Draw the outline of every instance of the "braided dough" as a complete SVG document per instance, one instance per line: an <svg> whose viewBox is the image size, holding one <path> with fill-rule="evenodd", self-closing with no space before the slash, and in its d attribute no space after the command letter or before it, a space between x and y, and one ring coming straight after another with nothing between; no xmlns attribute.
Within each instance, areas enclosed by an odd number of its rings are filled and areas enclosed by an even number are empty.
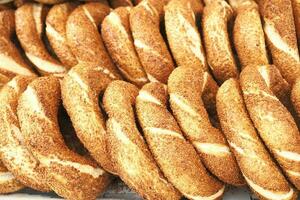
<svg viewBox="0 0 300 200"><path fill-rule="evenodd" d="M168 180L185 196L190 199L220 199L224 191L225 186L208 174L201 162L200 159L192 145L186 141L182 134L180 129L171 113L167 109L167 93L165 85L158 83L148 83L140 91L136 101L136 107L138 118L148 145L157 163Z"/></svg>
<svg viewBox="0 0 300 200"><path fill-rule="evenodd" d="M174 115L184 133L193 145L199 154L203 163L211 173L224 182L234 185L241 185L245 183L236 162L232 154L224 137L220 131L212 126L209 120L209 118L201 99L203 89L206 83L205 82L204 74L200 68L184 67L182 66L175 69L169 77L168 86L168 90L170 97L170 105Z"/></svg>
<svg viewBox="0 0 300 200"><path fill-rule="evenodd" d="M129 21L129 17L131 9L130 7L122 7L116 9L109 14L103 21L101 30L103 39L108 50L112 58L116 65L119 69L124 77L131 82L139 86L141 86L148 82L148 79L140 62L133 43L133 39L131 33Z"/></svg>
<svg viewBox="0 0 300 200"><path fill-rule="evenodd" d="M166 44L160 32L160 22L163 18L164 13L163 8L167 1L148 0L144 0L133 8L130 13L130 24L134 40L134 44L138 54L141 62L146 72L148 79L152 82L159 82L166 83L168 77L174 68L174 64L171 56L169 52Z"/></svg>
<svg viewBox="0 0 300 200"><path fill-rule="evenodd" d="M109 118L107 122L108 138L108 144L109 150L114 167L117 173L127 185L136 190L140 195L146 199L162 199L160 200L169 199L171 200L176 199L180 200L180 195L176 189L169 183L166 180L161 173L136 125L133 107L135 103L136 96L138 95L138 88L131 84L121 81L113 81L106 89L103 99L104 106Z"/></svg>
<svg viewBox="0 0 300 200"><path fill-rule="evenodd" d="M132 0L109 0L109 2L112 8L124 7L129 6L133 6L132 2L130 1Z"/></svg>
<svg viewBox="0 0 300 200"><path fill-rule="evenodd" d="M230 78L237 77L238 75L238 71L234 57L232 51L229 37L227 27L228 22L232 19L233 15L233 11L229 5L223 0L215 0L206 5L204 9L202 21L204 40L205 45L206 49L207 59L209 65L215 78L221 83Z"/></svg>
<svg viewBox="0 0 300 200"><path fill-rule="evenodd" d="M33 71L30 68L28 64L24 60L19 51L16 47L12 41L12 37L15 32L15 22L14 11L12 10L2 10L4 11L0 11L0 34L1 32L0 41L0 73L10 78L18 74L25 75L34 75Z"/></svg>
<svg viewBox="0 0 300 200"><path fill-rule="evenodd" d="M17 112L19 117L21 130L26 146L39 161L39 165L37 169L46 179L47 183L51 189L61 196L67 199L78 199L83 200L92 199L96 199L97 195L105 189L109 182L109 177L107 173L100 168L92 161L83 157L68 149L64 142L63 138L60 132L57 117L58 111L58 107L60 103L60 88L59 79L53 76L49 76L36 79L30 84L20 98Z"/></svg>
<svg viewBox="0 0 300 200"><path fill-rule="evenodd" d="M272 57L273 62L278 68L281 72L284 78L291 84L293 84L296 78L300 76L300 64L298 48L293 16L292 6L290 0L263 0L260 4L260 9L264 22L263 26L266 37L267 43L269 47Z"/></svg>
<svg viewBox="0 0 300 200"><path fill-rule="evenodd" d="M15 176L21 182L25 185L34 189L42 191L49 191L50 189L46 183L45 178L39 174L40 173L36 170L38 166L38 162L23 144L23 137L20 131L19 122L17 116L17 110L18 100L19 96L23 93L27 86L34 78L33 77L17 76L3 87L0 93L0 112L2 113L0 117L0 147L1 145L0 151L1 159L4 164Z"/></svg>
<svg viewBox="0 0 300 200"><path fill-rule="evenodd" d="M67 70L64 66L50 55L47 50L42 40L44 25L44 21L47 11L46 7L41 4L28 3L18 8L15 13L16 28L16 32L19 40L23 49L24 49L25 53L28 58L35 66L41 74L45 75L50 74L54 74L58 76L62 76Z"/></svg>
<svg viewBox="0 0 300 200"><path fill-rule="evenodd" d="M106 134L105 122L98 103L99 94L103 92L114 77L111 76L104 68L86 65L79 65L72 68L63 80L61 88L62 88L62 95L63 103L71 119L78 137L91 154L92 156L105 170L115 174L114 170L109 157L106 146Z"/></svg>
<svg viewBox="0 0 300 200"><path fill-rule="evenodd" d="M300 135L293 117L274 94L270 85L270 78L267 71L276 70L274 66L249 66L242 71L240 78L240 82L246 106L249 112L251 120L252 120L260 136L276 160L277 160L283 171L298 190L300 187L300 181L299 177L300 171Z"/></svg>
<svg viewBox="0 0 300 200"><path fill-rule="evenodd" d="M200 34L196 25L196 19L195 14L198 15L202 10L202 5L200 1L182 0L171 0L165 8L165 24L168 41L170 45L171 50L175 60L178 66L182 65L201 68L207 72L208 68L203 47ZM194 13L193 9L194 7L198 8L197 13ZM194 4L191 3L194 2Z"/></svg>
<svg viewBox="0 0 300 200"><path fill-rule="evenodd" d="M234 43L238 56L240 62L242 67L243 68L249 65L265 65L269 63L268 59L268 55L266 49L264 34L260 17L257 4L252 0L230 0L230 5L233 7L237 14L234 24L233 33L233 37Z"/></svg>
<svg viewBox="0 0 300 200"><path fill-rule="evenodd" d="M77 7L71 14L68 19L66 28L67 32L67 40L73 53L77 59L79 63L95 63L100 66L104 67L114 78L121 78L117 70L107 52L104 46L101 36L98 31L98 25L100 25L105 17L110 12L110 8L106 5L102 3L98 2L91 2Z"/></svg>
<svg viewBox="0 0 300 200"><path fill-rule="evenodd" d="M77 61L71 50L68 45L66 37L66 26L67 20L72 11L76 8L76 4L74 3L64 3L62 4L54 5L50 10L47 15L46 22L46 34L51 46L53 50L60 60L66 67L70 68L76 65Z"/></svg>
<svg viewBox="0 0 300 200"><path fill-rule="evenodd" d="M217 94L217 105L219 117L223 131L234 154L245 179L252 191L261 199L297 199L297 192L291 188L283 175L272 159L258 135L250 119L245 106L239 84L236 79L229 79L222 84Z"/></svg>

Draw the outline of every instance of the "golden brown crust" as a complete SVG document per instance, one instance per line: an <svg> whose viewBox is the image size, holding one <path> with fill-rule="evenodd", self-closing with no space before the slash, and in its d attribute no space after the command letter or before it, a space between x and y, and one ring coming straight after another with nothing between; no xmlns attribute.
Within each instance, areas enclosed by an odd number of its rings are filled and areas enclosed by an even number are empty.
<svg viewBox="0 0 300 200"><path fill-rule="evenodd" d="M240 78L240 82L246 106L249 112L250 117L253 122L256 129L257 129L260 136L270 151L281 167L284 173L295 186L298 190L300 186L299 172L300 174L300 136L295 122L293 118L286 108L273 93L272 88L270 88L270 82L265 70L269 68L276 68L271 65L269 66L247 66L242 72Z"/></svg>
<svg viewBox="0 0 300 200"><path fill-rule="evenodd" d="M54 74L58 76L62 76L67 70L64 66L50 55L45 46L42 39L44 28L44 24L45 16L47 12L47 8L41 4L29 3L18 8L15 13L16 31L19 40L23 49L24 49L25 53L28 58L35 66L41 74L45 75L50 74Z"/></svg>
<svg viewBox="0 0 300 200"><path fill-rule="evenodd" d="M297 35L298 43L298 47L299 49L300 35L300 1L298 0L292 0L293 11L294 15L295 26Z"/></svg>
<svg viewBox="0 0 300 200"><path fill-rule="evenodd" d="M175 119L167 109L167 92L164 84L158 83L148 83L140 91L136 101L136 107L138 118L148 145L154 157L160 168L166 177L182 194L191 199L203 198L220 199L224 191L224 187L221 183L211 176L208 173L202 164L197 153L191 144L185 140Z"/></svg>
<svg viewBox="0 0 300 200"><path fill-rule="evenodd" d="M60 60L66 67L70 68L76 65L77 61L70 48L68 45L66 35L66 26L67 20L72 11L76 8L77 4L75 3L64 3L62 4L54 5L50 10L47 15L46 20L46 34L51 46L53 50Z"/></svg>
<svg viewBox="0 0 300 200"><path fill-rule="evenodd" d="M291 97L292 102L294 107L297 112L299 117L300 117L300 79L298 78L295 83L292 90Z"/></svg>
<svg viewBox="0 0 300 200"><path fill-rule="evenodd" d="M58 111L58 107L60 103L60 86L59 79L53 76L49 76L36 79L30 83L26 90L20 97L17 111L20 123L21 130L24 140L26 146L40 162L40 164L37 169L40 173L46 177L47 184L59 195L67 199L75 199L82 200L95 199L106 187L110 181L109 175L95 164L95 162L77 154L69 149L65 144L62 136L60 132L57 117Z"/></svg>
<svg viewBox="0 0 300 200"><path fill-rule="evenodd" d="M105 121L98 103L99 94L104 92L107 86L113 79L107 73L106 69L99 66L80 65L73 67L65 77L61 85L63 103L71 119L78 137L91 154L92 157L106 170L115 174L114 170L109 157L106 146L106 139L107 141L106 132Z"/></svg>
<svg viewBox="0 0 300 200"><path fill-rule="evenodd" d="M0 88L4 87L2 86L5 85L8 81L9 83L10 78L0 73Z"/></svg>
<svg viewBox="0 0 300 200"><path fill-rule="evenodd" d="M15 45L12 40L12 37L15 32L15 14L14 10L7 9L7 10L0 11L0 34L1 32L0 41L0 73L10 78L11 78L18 74L25 75L34 75L34 73L30 67L23 58Z"/></svg>
<svg viewBox="0 0 300 200"><path fill-rule="evenodd" d="M125 183L138 192L144 199L155 199L160 200L169 199L171 200L180 199L180 194L163 176L160 170L154 160L147 146L136 125L133 107L135 103L136 97L138 94L138 88L131 84L121 81L114 81L108 85L103 98L104 107L109 117L107 122L108 136L108 145L111 158L115 169L117 173Z"/></svg>
<svg viewBox="0 0 300 200"><path fill-rule="evenodd" d="M291 84L293 84L296 78L300 76L300 64L298 48L293 15L292 6L290 0L263 0L260 4L260 10L264 23L263 27L266 37L267 43L271 53L273 62L278 68L281 72L284 78Z"/></svg>
<svg viewBox="0 0 300 200"><path fill-rule="evenodd" d="M31 152L26 148L22 142L22 135L20 131L19 122L17 116L17 108L18 100L19 96L23 93L27 86L34 78L33 77L17 76L13 79L3 87L0 93L0 112L2 113L0 116L0 143L1 147L0 151L1 159L3 163L14 175L21 182L25 185L34 189L42 191L49 191L50 189L46 183L45 178L39 174L39 173L36 169L39 164L37 160L33 157Z"/></svg>
<svg viewBox="0 0 300 200"><path fill-rule="evenodd" d="M0 194L4 194L11 193L15 192L24 188L24 186L6 169L1 161L0 163L0 181L1 179L0 188Z"/></svg>
<svg viewBox="0 0 300 200"><path fill-rule="evenodd" d="M168 77L174 68L174 64L171 56L169 52L166 44L160 32L160 22L163 18L164 14L163 6L167 3L167 0L163 1L151 0L144 0L132 9L130 15L130 24L134 40L134 44L141 62L145 70L149 80L152 82L159 82L166 83Z"/></svg>
<svg viewBox="0 0 300 200"><path fill-rule="evenodd" d="M202 10L202 5L200 1L184 0L171 0L165 8L165 25L168 41L173 55L176 62L178 66L182 66L182 65L201 68L205 71L209 70L208 69L203 46L202 44L201 37L198 31L198 27L196 25L196 15L198 16ZM193 10L194 7L199 8L196 13Z"/></svg>
<svg viewBox="0 0 300 200"><path fill-rule="evenodd" d="M105 67L115 78L120 78L119 73L113 63L105 48L100 34L98 31L98 27L102 22L106 15L108 15L111 9L106 5L102 3L98 2L90 2L77 7L71 14L68 19L66 28L67 32L67 40L70 47L73 53L77 59L79 63L91 63Z"/></svg>
<svg viewBox="0 0 300 200"><path fill-rule="evenodd" d="M119 69L123 76L129 81L139 86L141 86L148 82L148 79L142 66L139 60L137 53L133 44L133 39L131 33L129 21L129 17L131 9L130 7L122 7L116 9L109 14L103 21L101 28L102 37L107 49L116 65Z"/></svg>
<svg viewBox="0 0 300 200"><path fill-rule="evenodd" d="M273 161L260 138L257 134L254 125L253 125L246 109L238 81L235 79L229 79L223 83L218 91L217 98L217 105L219 118L221 123L222 129L235 156L245 179L252 191L261 199L274 199L282 197L281 199L291 199L297 196L297 192L293 190L282 174L281 171Z"/></svg>
<svg viewBox="0 0 300 200"><path fill-rule="evenodd" d="M132 0L109 0L109 2L112 8L115 8L113 9L120 7L133 6L132 2L130 1Z"/></svg>
<svg viewBox="0 0 300 200"><path fill-rule="evenodd" d="M260 17L257 4L252 0L243 1L239 0L231 0L230 4L235 10L237 14L234 24L233 35L234 45L237 52L240 63L242 68L243 68L250 64L255 65L264 65L269 63L266 48L264 34Z"/></svg>
<svg viewBox="0 0 300 200"><path fill-rule="evenodd" d="M206 79L204 74L200 68L184 67L182 66L175 69L169 77L168 86L168 90L170 97L170 105L174 115L185 135L193 145L199 154L203 163L209 171L222 181L229 184L236 185L243 185L244 181L237 164L229 148L226 140L222 133L211 125L208 115L201 98Z"/></svg>
<svg viewBox="0 0 300 200"><path fill-rule="evenodd" d="M239 73L236 64L232 51L229 36L227 29L227 25L233 16L233 11L229 5L223 0L217 0L213 1L204 7L204 10L202 19L202 23L204 39L208 64L212 71L214 76L220 84L221 83L230 78L237 77Z"/></svg>

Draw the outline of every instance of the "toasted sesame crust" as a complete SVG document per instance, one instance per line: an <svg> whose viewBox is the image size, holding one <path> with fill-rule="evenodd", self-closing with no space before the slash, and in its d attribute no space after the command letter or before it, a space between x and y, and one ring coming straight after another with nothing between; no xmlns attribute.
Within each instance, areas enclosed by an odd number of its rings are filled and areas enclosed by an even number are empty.
<svg viewBox="0 0 300 200"><path fill-rule="evenodd" d="M113 78L109 76L103 68L93 66L93 67L82 65L78 65L70 70L63 80L61 90L62 88L62 95L63 103L70 117L75 129L77 135L81 141L91 154L94 159L106 170L115 174L114 170L109 157L106 146L107 134L106 132L105 121L98 103L99 94L103 94L103 93L107 86L113 79Z"/></svg>
<svg viewBox="0 0 300 200"><path fill-rule="evenodd" d="M82 200L95 199L106 187L110 181L109 175L95 164L95 162L85 157L81 156L70 150L65 144L62 136L60 132L57 117L58 111L58 107L60 103L60 86L59 79L53 76L49 76L36 79L30 84L20 98L17 112L19 119L22 133L26 147L32 152L35 157L39 160L40 164L37 169L40 173L46 177L47 184L59 195L67 199L77 199Z"/></svg>
<svg viewBox="0 0 300 200"><path fill-rule="evenodd" d="M46 18L46 34L51 46L53 50L60 60L66 67L70 68L76 65L77 61L70 48L68 45L66 35L66 26L67 20L72 11L76 8L77 4L76 3L66 2L68 3L57 4L59 5L54 5L49 11Z"/></svg>
<svg viewBox="0 0 300 200"><path fill-rule="evenodd" d="M160 200L169 199L171 200L180 199L180 193L164 178L144 140L136 125L133 107L135 103L136 96L138 95L138 88L131 84L121 81L114 81L108 85L103 98L104 107L109 117L107 122L108 136L108 145L113 164L115 169L124 182L139 193L144 199L155 199Z"/></svg>
<svg viewBox="0 0 300 200"><path fill-rule="evenodd" d="M264 22L263 26L266 38L267 43L271 53L273 62L280 71L285 79L291 84L293 84L296 78L300 76L300 65L299 54L295 29L293 14L292 5L290 0L262 0L260 3L260 11L262 18Z"/></svg>
<svg viewBox="0 0 300 200"><path fill-rule="evenodd" d="M14 77L14 76L19 74L24 75L34 75L34 73L26 61L24 60L19 51L12 41L12 37L15 32L15 14L14 10L7 9L7 10L0 11L0 30L1 34L0 39L0 73L10 78Z"/></svg>
<svg viewBox="0 0 300 200"><path fill-rule="evenodd" d="M168 85L168 90L170 97L170 105L174 115L185 135L194 146L201 158L201 159L208 170L218 178L226 183L234 185L243 185L244 181L234 157L230 151L228 144L224 136L219 129L214 128L211 124L206 110L201 99L203 87L205 83L204 80L204 74L201 69L189 67L177 67L172 73L169 78Z"/></svg>
<svg viewBox="0 0 300 200"><path fill-rule="evenodd" d="M47 12L47 8L41 4L31 3L27 3L17 9L15 13L16 31L19 40L23 49L24 49L25 53L28 58L34 65L41 74L45 75L50 74L54 74L58 76L62 76L67 70L61 63L51 56L47 50L45 45L43 42L42 38L44 30L45 17Z"/></svg>
<svg viewBox="0 0 300 200"><path fill-rule="evenodd" d="M185 196L192 199L203 198L220 199L224 191L224 186L209 174L203 166L197 153L191 144L184 138L182 133L174 118L166 107L168 98L165 85L158 83L148 83L140 91L136 101L136 107L138 118L148 145L157 163L167 179Z"/></svg>
<svg viewBox="0 0 300 200"><path fill-rule="evenodd" d="M204 38L204 42L206 49L207 60L210 67L214 76L219 83L221 83L230 78L238 77L239 72L238 71L234 57L232 51L228 32L227 27L228 22L232 19L233 15L233 11L231 7L223 0L215 0L206 5L204 9L202 20L202 25Z"/></svg>
<svg viewBox="0 0 300 200"><path fill-rule="evenodd" d="M260 199L274 199L282 196L282 199L297 199L297 193L289 184L281 172L280 168L273 162L272 158L266 149L263 143L259 137L251 120L246 109L238 81L235 79L229 79L223 83L218 92L217 97L217 105L219 117L223 132L238 162L240 168L249 186L254 193L259 196ZM262 188L263 189L258 189L257 185Z"/></svg>
<svg viewBox="0 0 300 200"><path fill-rule="evenodd" d="M269 86L269 82L261 68L276 68L271 65L269 66L247 66L242 72L240 78L240 82L246 106L249 112L250 117L253 122L256 129L257 129L260 136L270 151L281 167L285 174L298 190L300 185L299 178L300 166L299 162L300 152L300 137L298 129L292 116L285 107L275 95L276 95Z"/></svg>
<svg viewBox="0 0 300 200"><path fill-rule="evenodd" d="M98 31L98 27L102 22L105 17L109 14L110 10L108 6L103 3L97 2L91 2L79 6L74 10L68 18L66 30L67 30L67 40L70 47L73 53L77 59L79 63L91 63L105 67L108 70L116 77L120 78L119 72L114 65L103 43L101 35Z"/></svg>
<svg viewBox="0 0 300 200"><path fill-rule="evenodd" d="M132 2L130 1L132 0L109 0L109 2L112 8L115 8L113 9L120 7L133 6Z"/></svg>
<svg viewBox="0 0 300 200"><path fill-rule="evenodd" d="M101 28L102 37L107 49L116 65L119 69L123 76L129 81L139 86L141 86L148 82L148 79L144 70L141 64L133 43L129 21L129 17L131 9L130 7L120 7L111 12L103 21Z"/></svg>
<svg viewBox="0 0 300 200"><path fill-rule="evenodd" d="M164 12L164 5L166 5L167 1L148 0L144 0L132 9L130 13L130 24L134 41L135 47L141 62L145 70L149 80L152 82L159 82L166 83L168 77L174 68L174 64L172 58L165 42L160 32L160 21L163 20Z"/></svg>
<svg viewBox="0 0 300 200"><path fill-rule="evenodd" d="M20 131L19 121L17 117L17 111L18 99L20 95L24 92L27 86L35 77L17 76L8 83L3 87L0 93L0 111L2 114L0 117L0 133L0 141L1 149L0 151L1 159L4 164L14 175L21 182L28 187L41 191L50 191L50 187L46 183L45 177L44 177L35 169L38 167L39 163L34 157L30 151L24 146L22 139L22 135Z"/></svg>

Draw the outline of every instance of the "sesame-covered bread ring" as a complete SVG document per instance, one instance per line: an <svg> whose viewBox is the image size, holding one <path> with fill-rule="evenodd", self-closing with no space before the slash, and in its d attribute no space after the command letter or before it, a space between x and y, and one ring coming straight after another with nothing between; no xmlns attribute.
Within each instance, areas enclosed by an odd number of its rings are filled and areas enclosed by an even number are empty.
<svg viewBox="0 0 300 200"><path fill-rule="evenodd" d="M237 164L229 148L225 138L219 129L213 127L210 122L209 118L201 99L203 87L205 84L204 74L201 69L192 67L180 66L171 73L168 83L168 90L170 97L170 105L174 115L185 135L193 145L199 154L203 163L209 171L222 181L229 184L236 185L240 185L244 184L244 181Z"/></svg>
<svg viewBox="0 0 300 200"><path fill-rule="evenodd" d="M298 78L295 83L292 90L291 97L293 104L293 105L299 116L300 118L300 78Z"/></svg>
<svg viewBox="0 0 300 200"><path fill-rule="evenodd" d="M70 117L78 137L94 159L108 172L115 173L108 154L106 146L106 134L105 122L98 102L99 94L103 93L109 83L114 79L107 70L99 66L80 65L73 67L65 77L61 85L63 103Z"/></svg>
<svg viewBox="0 0 300 200"><path fill-rule="evenodd" d="M260 136L270 151L281 167L284 173L295 186L298 190L300 187L300 181L299 177L300 171L300 135L296 124L292 116L285 107L274 94L270 85L270 78L266 72L268 70L272 70L273 66L247 66L242 72L240 76L240 82L246 106L249 112L250 117L254 124Z"/></svg>
<svg viewBox="0 0 300 200"><path fill-rule="evenodd" d="M197 153L193 147L184 137L175 119L167 109L167 101L168 97L165 85L158 83L148 83L140 91L136 101L136 107L138 118L148 145L157 163L167 179L185 196L190 199L221 199L225 186L209 174L203 166Z"/></svg>
<svg viewBox="0 0 300 200"><path fill-rule="evenodd" d="M204 39L208 64L210 67L214 76L219 83L221 83L228 79L233 77L237 77L239 73L236 64L231 47L229 36L227 29L227 24L231 19L233 15L233 11L229 5L223 0L214 0L205 6L202 19L202 23Z"/></svg>
<svg viewBox="0 0 300 200"><path fill-rule="evenodd" d="M19 40L23 49L24 49L25 53L29 60L33 63L40 73L44 75L49 74L54 74L58 76L62 76L67 70L64 66L50 55L45 46L42 39L44 28L44 21L47 10L47 8L41 4L29 3L18 8L15 13L16 28L16 32Z"/></svg>
<svg viewBox="0 0 300 200"><path fill-rule="evenodd" d="M300 62L295 29L291 0L262 0L260 3L260 12L262 16L264 23L263 27L266 36L266 40L271 53L273 62L280 71L285 79L292 85L296 79L296 78L300 76Z"/></svg>
<svg viewBox="0 0 300 200"><path fill-rule="evenodd" d="M67 199L73 199L84 200L95 199L105 189L109 182L109 175L95 164L95 162L77 154L69 149L66 145L60 131L57 116L60 103L60 84L59 79L53 76L49 76L36 79L30 83L26 90L20 97L17 112L19 118L21 130L26 146L39 161L39 165L37 169L42 175L46 177L46 181L50 188L59 195Z"/></svg>
<svg viewBox="0 0 300 200"><path fill-rule="evenodd" d="M131 84L123 81L115 81L108 85L103 98L104 107L109 117L107 122L108 140L108 145L110 154L114 168L124 182L139 193L144 199L171 200L180 199L180 194L163 176L138 129L137 130L133 107L135 103L136 97L138 94L138 88Z"/></svg>
<svg viewBox="0 0 300 200"><path fill-rule="evenodd" d="M223 83L218 91L217 98L217 105L219 117L222 129L235 156L245 179L252 191L262 199L296 199L297 193L289 184L281 172L281 171L273 161L270 155L266 149L263 143L257 134L246 109L238 81L235 79L229 79Z"/></svg>
<svg viewBox="0 0 300 200"><path fill-rule="evenodd" d="M130 1L132 0L109 0L109 2L112 8L124 7L129 6L133 6L132 2Z"/></svg>
<svg viewBox="0 0 300 200"><path fill-rule="evenodd" d="M269 63L266 48L264 34L260 17L257 4L252 0L230 0L229 2L230 4L237 14L234 24L233 33L234 46L235 46L240 63L242 68L246 67L248 65L265 65Z"/></svg>
<svg viewBox="0 0 300 200"><path fill-rule="evenodd" d="M0 151L1 159L4 164L15 176L21 182L25 185L34 189L42 191L49 191L50 189L46 183L45 178L36 170L39 164L30 151L24 146L23 141L23 137L20 131L19 121L17 117L17 108L19 96L23 93L27 86L34 78L33 77L17 76L13 79L3 87L0 93L0 112L2 113L0 116Z"/></svg>
<svg viewBox="0 0 300 200"><path fill-rule="evenodd" d="M198 27L196 25L196 19L195 14L200 15L198 13L194 13L192 6L202 7L201 1L195 1L194 4L197 3L196 5L192 5L192 0L171 0L165 8L165 24L168 41L173 55L176 62L178 66L188 66L201 68L205 71L208 71L208 68L205 56L204 49L202 44L201 37L198 31ZM200 12L202 9L199 9L198 12Z"/></svg>
<svg viewBox="0 0 300 200"><path fill-rule="evenodd" d="M103 21L101 27L102 36L105 44L113 60L120 71L125 78L136 85L141 86L148 82L148 79L142 66L140 62L133 43L133 39L131 33L129 21L129 17L131 8L129 7L122 7L116 9L109 14Z"/></svg>
<svg viewBox="0 0 300 200"><path fill-rule="evenodd" d="M26 61L24 60L19 51L12 41L12 37L15 32L15 12L9 9L7 10L0 11L0 34L1 32L0 39L0 73L10 78L18 74L25 75L34 75L34 73L30 68Z"/></svg>
<svg viewBox="0 0 300 200"><path fill-rule="evenodd" d="M66 26L67 20L72 11L76 8L76 4L74 3L64 3L62 4L54 5L50 10L47 15L46 20L46 34L52 48L55 53L60 60L66 67L70 68L76 65L77 61L70 48L68 45L66 35Z"/></svg>
<svg viewBox="0 0 300 200"><path fill-rule="evenodd" d="M130 24L134 40L134 44L138 54L141 62L145 70L149 80L152 82L159 82L166 83L168 78L168 77L174 68L174 64L172 58L165 42L160 32L160 21L163 20L164 12L164 6L167 2L167 0L162 1L152 0L144 0L133 8L130 13Z"/></svg>
<svg viewBox="0 0 300 200"><path fill-rule="evenodd" d="M110 8L106 5L102 3L98 2L90 2L77 7L71 14L68 19L66 28L67 32L67 40L73 53L77 59L79 63L94 63L101 66L105 67L110 73L110 74L116 78L120 78L119 72L118 72L106 50L104 45L100 34L98 31L98 25L100 25L105 17L110 12Z"/></svg>

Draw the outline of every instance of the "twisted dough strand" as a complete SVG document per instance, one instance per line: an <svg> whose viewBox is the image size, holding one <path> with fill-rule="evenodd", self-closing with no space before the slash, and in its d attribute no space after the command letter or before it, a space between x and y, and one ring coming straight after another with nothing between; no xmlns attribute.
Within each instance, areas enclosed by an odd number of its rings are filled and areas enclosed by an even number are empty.
<svg viewBox="0 0 300 200"><path fill-rule="evenodd" d="M191 144L186 141L182 134L180 129L171 113L167 109L167 92L164 84L158 83L148 83L140 91L136 101L136 106L138 118L144 133L148 145L157 163L168 180L185 196L190 199L200 199L204 198L211 199L220 199L224 191L224 186L214 178L208 174L201 162L199 157Z"/></svg>
<svg viewBox="0 0 300 200"><path fill-rule="evenodd" d="M119 73L114 65L105 48L100 34L98 31L98 25L100 25L105 17L109 14L110 10L108 6L103 3L99 2L91 2L79 6L74 10L68 18L66 29L67 31L67 40L73 53L77 59L79 63L87 63L94 64L102 66L108 70L111 75L115 78L120 78Z"/></svg>
<svg viewBox="0 0 300 200"><path fill-rule="evenodd" d="M274 94L270 87L270 81L268 76L266 76L266 71L276 67L272 66L249 66L243 70L240 77L240 81L246 106L249 112L250 117L264 142L287 176L294 185L295 185L298 190L300 186L299 178L300 170L300 135L293 117Z"/></svg>
<svg viewBox="0 0 300 200"><path fill-rule="evenodd" d="M233 11L229 5L223 0L215 0L207 4L204 8L203 16L202 21L204 40L205 46L206 48L207 60L215 78L221 83L230 78L237 77L239 73L236 65L234 57L232 51L229 36L227 30L227 23L232 19L233 15Z"/></svg>
<svg viewBox="0 0 300 200"><path fill-rule="evenodd" d="M200 12L202 12L202 5L200 1L184 0L171 0L165 8L165 24L168 41L170 45L171 50L175 60L178 66L183 66L199 67L206 71L208 70L208 68L205 56L204 49L202 45L201 37L198 31L198 27L196 25L196 16L200 15ZM198 8L196 13L193 11L194 7Z"/></svg>
<svg viewBox="0 0 300 200"><path fill-rule="evenodd" d="M105 189L109 182L109 177L107 173L100 168L92 161L69 150L65 144L62 136L60 132L57 117L58 111L58 107L60 103L60 88L59 79L51 76L36 79L30 84L20 98L17 112L20 122L21 130L26 146L38 160L40 164L37 169L42 175L46 177L47 184L59 195L68 199L77 199L81 200L96 199L97 195Z"/></svg>
<svg viewBox="0 0 300 200"><path fill-rule="evenodd" d="M131 10L130 17L130 24L134 40L134 44L141 62L145 70L149 80L152 82L159 82L166 83L168 77L174 68L174 64L171 56L160 32L160 21L163 19L164 11L163 9L167 2L167 0L162 1L152 0L144 0L136 6Z"/></svg>
<svg viewBox="0 0 300 200"><path fill-rule="evenodd" d="M297 199L297 192L291 188L283 175L272 159L261 140L257 134L255 129L247 112L239 85L238 81L235 79L229 79L222 84L217 94L217 105L219 117L223 131L234 154L245 179L252 191L262 199Z"/></svg>
<svg viewBox="0 0 300 200"><path fill-rule="evenodd" d="M291 84L293 84L296 78L300 76L300 64L298 48L293 15L292 9L291 0L263 0L260 4L260 11L262 15L264 23L263 26L267 41L272 57L273 62L278 68L282 74L285 79Z"/></svg>
<svg viewBox="0 0 300 200"><path fill-rule="evenodd" d="M176 199L180 199L180 195L176 189L165 179L155 162L144 140L136 126L133 108L138 91L138 88L128 83L121 81L115 81L109 84L105 92L103 100L105 109L109 116L107 123L108 135L108 144L110 153L114 167L118 175L131 187L137 191L140 195L146 199L154 199L161 200L168 199L172 200Z"/></svg>
<svg viewBox="0 0 300 200"><path fill-rule="evenodd" d="M257 4L252 0L245 0L247 1L239 0L229 0L230 4L234 9L237 14L234 24L233 33L234 44L238 55L239 60L243 69L245 67L248 65L264 65L269 63L266 48L264 34Z"/></svg>
<svg viewBox="0 0 300 200"><path fill-rule="evenodd" d="M168 85L168 89L170 97L170 105L174 115L183 131L200 155L201 159L208 170L221 180L227 183L235 185L241 185L245 183L236 162L235 159L231 153L227 143L222 133L211 125L207 112L204 107L201 99L203 88L205 84L204 73L199 68L185 67L182 66L175 69L169 77Z"/></svg>
<svg viewBox="0 0 300 200"><path fill-rule="evenodd" d="M34 78L33 77L17 76L3 87L0 93L0 112L2 113L0 117L0 144L1 146L0 151L1 159L4 164L17 178L21 182L25 185L34 189L42 191L49 191L50 189L46 182L45 178L36 170L39 164L37 160L33 156L31 152L24 146L22 133L20 131L19 121L17 117L17 110L18 100L19 96L23 93L27 86Z"/></svg>

